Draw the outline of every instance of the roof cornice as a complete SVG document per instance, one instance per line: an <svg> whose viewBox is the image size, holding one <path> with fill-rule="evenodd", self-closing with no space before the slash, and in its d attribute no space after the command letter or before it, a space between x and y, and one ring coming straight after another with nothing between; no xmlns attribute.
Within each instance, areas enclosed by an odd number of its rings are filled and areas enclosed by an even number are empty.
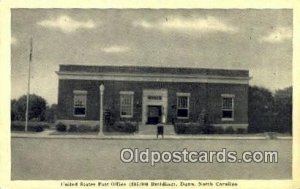
<svg viewBox="0 0 300 189"><path fill-rule="evenodd" d="M140 73L142 74L132 73L101 73L81 72L61 71L56 72L61 80L102 80L125 81L137 81L170 82L205 83L218 83L241 84L248 84L251 77L231 76L214 76L210 75L188 74L162 74L154 73L148 74Z"/></svg>

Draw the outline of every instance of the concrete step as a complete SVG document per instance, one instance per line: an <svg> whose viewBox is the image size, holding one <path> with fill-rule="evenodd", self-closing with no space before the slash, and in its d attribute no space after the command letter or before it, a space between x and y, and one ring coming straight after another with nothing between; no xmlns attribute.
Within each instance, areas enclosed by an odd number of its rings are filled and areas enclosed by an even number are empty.
<svg viewBox="0 0 300 189"><path fill-rule="evenodd" d="M143 124L139 125L139 134L146 135L156 135L157 133L157 125L146 125ZM174 126L172 125L164 125L164 135L175 135Z"/></svg>

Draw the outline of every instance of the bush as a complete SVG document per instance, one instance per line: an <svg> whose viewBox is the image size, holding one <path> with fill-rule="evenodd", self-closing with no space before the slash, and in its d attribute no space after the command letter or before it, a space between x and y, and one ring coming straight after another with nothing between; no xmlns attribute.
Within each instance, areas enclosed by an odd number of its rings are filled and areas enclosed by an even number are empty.
<svg viewBox="0 0 300 189"><path fill-rule="evenodd" d="M246 129L240 128L238 128L236 132L238 134L245 134L246 133Z"/></svg>
<svg viewBox="0 0 300 189"><path fill-rule="evenodd" d="M47 123L37 122L28 122L28 131L33 132L40 132L44 131L45 128L49 128L49 125ZM15 121L11 122L11 131L25 131L25 122L21 121Z"/></svg>
<svg viewBox="0 0 300 189"><path fill-rule="evenodd" d="M78 125L77 127L77 131L80 132L98 132L99 130L99 125L94 126L84 125Z"/></svg>
<svg viewBox="0 0 300 189"><path fill-rule="evenodd" d="M215 127L215 129L214 133L219 134L224 134L225 131L223 127Z"/></svg>
<svg viewBox="0 0 300 189"><path fill-rule="evenodd" d="M234 134L235 132L232 126L229 127L228 126L225 130L225 133L228 134Z"/></svg>
<svg viewBox="0 0 300 189"><path fill-rule="evenodd" d="M11 125L11 131L24 131L25 130L25 126L20 124L17 124L12 122Z"/></svg>
<svg viewBox="0 0 300 189"><path fill-rule="evenodd" d="M44 128L41 126L29 126L28 124L27 131L34 132L40 132L44 131ZM23 125L12 125L11 127L11 131L25 131L25 126Z"/></svg>
<svg viewBox="0 0 300 189"><path fill-rule="evenodd" d="M78 131L77 127L78 126L74 124L70 124L68 131L69 132L77 132Z"/></svg>
<svg viewBox="0 0 300 189"><path fill-rule="evenodd" d="M91 127L91 131L94 132L99 132L99 124L96 125ZM103 128L102 129L103 131Z"/></svg>
<svg viewBox="0 0 300 189"><path fill-rule="evenodd" d="M216 127L208 125L204 127L203 132L205 134L215 134L216 132Z"/></svg>
<svg viewBox="0 0 300 189"><path fill-rule="evenodd" d="M125 132L130 132L128 133L135 132L137 129L137 125L134 124L130 122L126 122Z"/></svg>
<svg viewBox="0 0 300 189"><path fill-rule="evenodd" d="M115 122L111 127L107 126L107 131L110 131L115 132L113 131L121 132L132 133L137 131L138 129L137 123L136 122L128 121L117 121L119 122Z"/></svg>
<svg viewBox="0 0 300 189"><path fill-rule="evenodd" d="M186 127L185 132L189 134L197 134L202 133L203 127L201 127L199 123L190 123L186 124Z"/></svg>
<svg viewBox="0 0 300 189"><path fill-rule="evenodd" d="M181 123L175 123L174 126L175 132L178 134L196 134L203 133L203 131L204 127L203 127L198 123L185 123L179 122Z"/></svg>
<svg viewBox="0 0 300 189"><path fill-rule="evenodd" d="M121 121L120 122L116 122L113 124L113 128L117 131L121 131L120 132L126 131L125 130L126 125L125 122Z"/></svg>
<svg viewBox="0 0 300 189"><path fill-rule="evenodd" d="M78 132L91 132L92 130L92 126L82 125L78 125L76 128Z"/></svg>
<svg viewBox="0 0 300 189"><path fill-rule="evenodd" d="M44 131L44 128L42 126L38 126L36 127L35 128L35 132L40 132Z"/></svg>
<svg viewBox="0 0 300 189"><path fill-rule="evenodd" d="M67 126L66 125L62 123L58 123L56 126L56 130L60 132L66 132L67 130Z"/></svg>
<svg viewBox="0 0 300 189"><path fill-rule="evenodd" d="M184 123L175 123L174 126L175 132L178 134L185 134L185 131L186 127Z"/></svg>

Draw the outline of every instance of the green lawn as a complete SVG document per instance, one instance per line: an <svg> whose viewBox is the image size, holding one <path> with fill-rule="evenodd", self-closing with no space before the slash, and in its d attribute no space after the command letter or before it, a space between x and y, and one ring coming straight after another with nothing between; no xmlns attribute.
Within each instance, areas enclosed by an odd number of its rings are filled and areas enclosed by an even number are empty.
<svg viewBox="0 0 300 189"><path fill-rule="evenodd" d="M12 138L12 179L17 180L86 179L201 179L291 179L292 175L292 140L199 140L195 139L191 140L116 140L90 139L24 138ZM223 148L240 152L247 150L256 151L272 151L276 150L279 154L279 162L266 164L262 163L161 163L151 167L149 164L137 163L133 163L125 164L120 161L120 149L129 147L142 149L149 148L152 150L171 151L175 151L184 149L201 151L208 150L220 150Z"/></svg>

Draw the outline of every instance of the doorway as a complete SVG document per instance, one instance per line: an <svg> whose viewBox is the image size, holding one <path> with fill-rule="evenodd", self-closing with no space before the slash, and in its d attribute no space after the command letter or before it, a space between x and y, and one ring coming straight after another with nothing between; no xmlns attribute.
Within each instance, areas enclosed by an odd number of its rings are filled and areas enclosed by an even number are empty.
<svg viewBox="0 0 300 189"><path fill-rule="evenodd" d="M155 106L151 105L147 107L147 123L145 124L156 124L161 123L162 107L163 106Z"/></svg>
<svg viewBox="0 0 300 189"><path fill-rule="evenodd" d="M145 124L152 124L163 123L167 120L168 100L168 91L165 89L145 89L143 90L142 111L142 122Z"/></svg>

